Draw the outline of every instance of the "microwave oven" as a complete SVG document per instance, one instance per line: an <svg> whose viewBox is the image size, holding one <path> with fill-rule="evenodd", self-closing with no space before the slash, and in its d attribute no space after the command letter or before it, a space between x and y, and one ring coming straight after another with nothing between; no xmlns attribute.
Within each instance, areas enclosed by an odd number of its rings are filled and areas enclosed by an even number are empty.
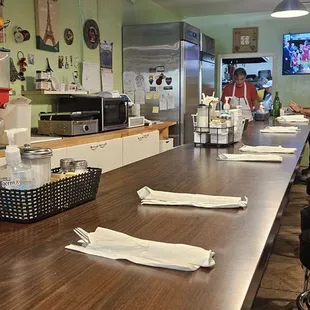
<svg viewBox="0 0 310 310"><path fill-rule="evenodd" d="M98 119L98 131L100 132L120 129L127 128L128 124L128 100L121 98L103 98L99 96L93 95L72 95L65 97L60 97L56 104L55 112L98 111L99 113L92 118Z"/></svg>

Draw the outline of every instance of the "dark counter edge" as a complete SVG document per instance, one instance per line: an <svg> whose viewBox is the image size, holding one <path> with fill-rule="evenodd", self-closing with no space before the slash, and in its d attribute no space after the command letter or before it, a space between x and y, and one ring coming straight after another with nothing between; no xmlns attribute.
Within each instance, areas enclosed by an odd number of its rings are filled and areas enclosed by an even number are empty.
<svg viewBox="0 0 310 310"><path fill-rule="evenodd" d="M289 183L276 216L275 220L268 236L266 243L255 272L241 309L244 310L251 310L253 306L254 301L257 295L260 285L262 279L270 258L276 238L280 229L281 224L282 220L282 216L285 208L287 207L289 195L292 186L296 175L296 168L292 176L291 182ZM297 166L299 166L303 156L305 149L305 145L299 158Z"/></svg>

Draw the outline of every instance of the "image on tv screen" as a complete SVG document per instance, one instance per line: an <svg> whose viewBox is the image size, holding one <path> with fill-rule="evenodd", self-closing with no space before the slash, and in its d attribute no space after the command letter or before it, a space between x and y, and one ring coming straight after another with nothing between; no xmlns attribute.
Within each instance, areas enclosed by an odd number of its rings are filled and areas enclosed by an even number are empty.
<svg viewBox="0 0 310 310"><path fill-rule="evenodd" d="M283 37L283 67L282 71L283 75L306 74L310 74L310 33L296 33L294 34L285 34Z"/></svg>

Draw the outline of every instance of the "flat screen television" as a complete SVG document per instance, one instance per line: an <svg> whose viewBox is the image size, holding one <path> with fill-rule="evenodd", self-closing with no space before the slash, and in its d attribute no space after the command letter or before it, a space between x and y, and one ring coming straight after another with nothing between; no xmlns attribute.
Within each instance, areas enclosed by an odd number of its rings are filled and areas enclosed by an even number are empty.
<svg viewBox="0 0 310 310"><path fill-rule="evenodd" d="M310 32L304 33L283 34L283 48L282 75L295 75L310 74Z"/></svg>

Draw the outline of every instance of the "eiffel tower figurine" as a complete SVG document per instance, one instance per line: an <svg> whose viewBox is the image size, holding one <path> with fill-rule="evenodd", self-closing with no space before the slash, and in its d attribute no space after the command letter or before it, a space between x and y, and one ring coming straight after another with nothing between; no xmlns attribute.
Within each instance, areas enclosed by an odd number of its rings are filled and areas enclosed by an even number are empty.
<svg viewBox="0 0 310 310"><path fill-rule="evenodd" d="M48 40L52 40L51 41L54 47L56 45L56 41L54 36L51 23L50 8L50 0L47 0L47 22L46 26L45 33L43 40L44 43L46 44Z"/></svg>

